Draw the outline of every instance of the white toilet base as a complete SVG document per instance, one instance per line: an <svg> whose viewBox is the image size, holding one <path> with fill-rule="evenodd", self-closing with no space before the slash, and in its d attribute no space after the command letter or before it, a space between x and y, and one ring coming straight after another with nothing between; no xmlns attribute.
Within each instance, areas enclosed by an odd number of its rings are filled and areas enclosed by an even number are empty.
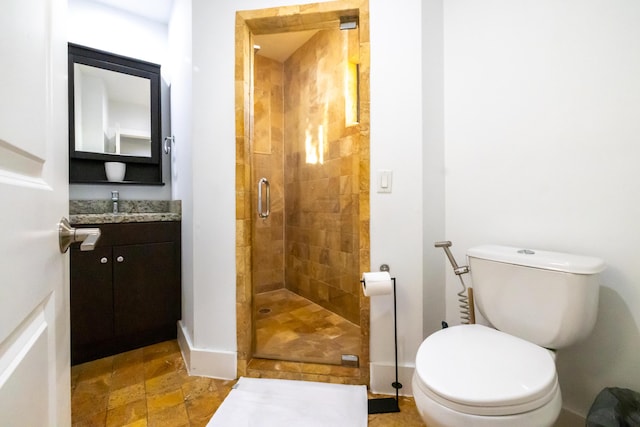
<svg viewBox="0 0 640 427"><path fill-rule="evenodd" d="M511 427L515 426L522 427L551 427L558 417L561 410L562 400L559 386L549 403L537 409L525 413L503 416L489 416L473 415L454 411L436 402L427 396L421 389L414 374L412 385L416 406L422 418L429 427Z"/></svg>

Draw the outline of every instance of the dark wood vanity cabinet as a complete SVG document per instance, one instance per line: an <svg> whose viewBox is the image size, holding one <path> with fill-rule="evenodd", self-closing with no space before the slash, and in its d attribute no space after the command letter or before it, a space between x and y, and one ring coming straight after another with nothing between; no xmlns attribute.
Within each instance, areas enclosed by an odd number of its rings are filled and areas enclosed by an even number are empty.
<svg viewBox="0 0 640 427"><path fill-rule="evenodd" d="M177 337L177 322L181 316L180 252L180 222L150 222L139 223L104 224L98 226L101 230L101 237L94 251L83 252L77 247L71 247L71 351L72 365Z"/></svg>

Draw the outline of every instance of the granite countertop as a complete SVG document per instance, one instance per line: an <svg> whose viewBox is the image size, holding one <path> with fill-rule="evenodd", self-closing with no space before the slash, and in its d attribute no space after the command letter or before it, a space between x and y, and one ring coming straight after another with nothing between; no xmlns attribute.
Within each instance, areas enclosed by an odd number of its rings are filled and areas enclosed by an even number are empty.
<svg viewBox="0 0 640 427"><path fill-rule="evenodd" d="M168 201L164 200L119 200L119 212L115 214L111 212L113 206L111 200L70 200L69 205L70 216L69 220L72 225L77 224L96 224L119 223L142 222L173 221L181 221L181 201L177 200Z"/></svg>

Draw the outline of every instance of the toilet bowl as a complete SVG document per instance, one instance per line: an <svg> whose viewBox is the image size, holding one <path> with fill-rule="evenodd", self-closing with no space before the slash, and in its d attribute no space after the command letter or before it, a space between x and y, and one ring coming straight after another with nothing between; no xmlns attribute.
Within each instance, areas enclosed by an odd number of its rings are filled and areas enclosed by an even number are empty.
<svg viewBox="0 0 640 427"><path fill-rule="evenodd" d="M462 325L443 329L427 337L418 349L412 385L417 408L429 427L541 427L552 426L560 413L562 401L552 349L565 348L588 336L596 322L599 289L598 276L605 266L600 259L569 254L493 245L484 245L467 250L469 266L457 271L471 274L477 308L490 325Z"/></svg>
<svg viewBox="0 0 640 427"><path fill-rule="evenodd" d="M552 426L560 412L562 401L558 384L553 353L539 346L482 325L464 325L443 329L428 337L419 348L416 360L416 368L412 382L415 401L422 417L429 427L473 426L477 427L524 426L539 427Z"/></svg>

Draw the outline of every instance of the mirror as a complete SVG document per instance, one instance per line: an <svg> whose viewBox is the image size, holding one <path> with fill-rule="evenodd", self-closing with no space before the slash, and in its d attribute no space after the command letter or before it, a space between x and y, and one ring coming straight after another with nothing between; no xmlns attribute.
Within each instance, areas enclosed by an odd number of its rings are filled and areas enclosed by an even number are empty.
<svg viewBox="0 0 640 427"><path fill-rule="evenodd" d="M124 183L161 183L160 134L160 66L151 63L69 43L69 122L70 162L70 182L105 182L104 162L123 162L128 165Z"/></svg>
<svg viewBox="0 0 640 427"><path fill-rule="evenodd" d="M150 84L149 79L120 73L83 64L74 63L74 98L75 146L76 151L113 154L133 156L151 157L151 141L150 126L151 122L150 103Z"/></svg>

